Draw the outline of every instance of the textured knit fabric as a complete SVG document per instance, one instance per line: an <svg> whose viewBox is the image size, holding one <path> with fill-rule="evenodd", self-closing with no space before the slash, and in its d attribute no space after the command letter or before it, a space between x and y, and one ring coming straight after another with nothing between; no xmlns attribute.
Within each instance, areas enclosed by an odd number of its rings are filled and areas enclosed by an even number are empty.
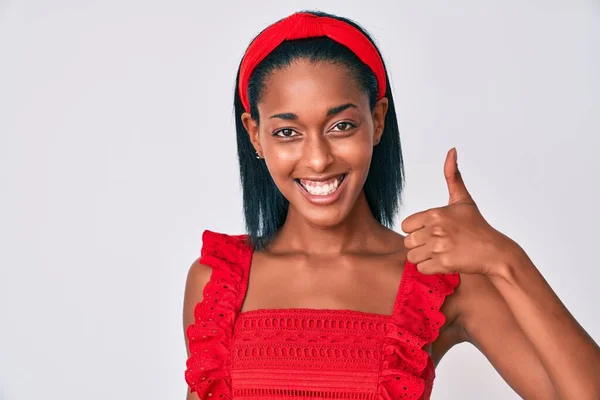
<svg viewBox="0 0 600 400"><path fill-rule="evenodd" d="M234 400L359 399L364 400L429 399L435 374L433 362L424 347L436 339L445 320L440 308L446 297L452 293L459 282L458 274L425 275L420 273L412 263L406 262L392 314L388 315L349 310L311 309L265 309L240 312L246 293L252 255L246 236L234 236L204 231L200 262L212 268L212 275L203 292L203 300L194 307L195 322L186 329L190 352L185 378L191 390L196 392L201 400Z"/></svg>

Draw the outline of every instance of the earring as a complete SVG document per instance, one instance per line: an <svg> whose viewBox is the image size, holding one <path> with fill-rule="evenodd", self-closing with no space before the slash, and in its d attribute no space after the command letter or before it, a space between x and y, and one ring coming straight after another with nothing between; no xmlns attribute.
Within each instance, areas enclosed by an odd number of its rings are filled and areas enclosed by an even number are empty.
<svg viewBox="0 0 600 400"><path fill-rule="evenodd" d="M259 154L257 149L256 152L256 157L257 159L261 159L262 158Z"/></svg>

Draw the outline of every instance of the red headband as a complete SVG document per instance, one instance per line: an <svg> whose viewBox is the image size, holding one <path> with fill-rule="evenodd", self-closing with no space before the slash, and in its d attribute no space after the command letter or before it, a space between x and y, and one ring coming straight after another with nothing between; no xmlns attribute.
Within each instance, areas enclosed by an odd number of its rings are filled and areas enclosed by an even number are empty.
<svg viewBox="0 0 600 400"><path fill-rule="evenodd" d="M252 74L261 61L265 59L272 51L284 41L325 36L343 45L349 49L374 72L378 83L378 99L384 98L386 90L386 78L385 69L381 58L375 47L365 35L353 26L337 19L326 17L321 17L308 13L296 13L266 28L250 45L245 54L240 67L239 92L242 103L246 111L250 109L248 97L248 85Z"/></svg>

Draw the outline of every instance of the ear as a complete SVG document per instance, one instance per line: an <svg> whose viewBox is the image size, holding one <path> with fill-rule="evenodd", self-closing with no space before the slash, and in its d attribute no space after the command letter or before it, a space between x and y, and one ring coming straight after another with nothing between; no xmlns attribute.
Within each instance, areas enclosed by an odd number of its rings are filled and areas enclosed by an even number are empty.
<svg viewBox="0 0 600 400"><path fill-rule="evenodd" d="M241 116L242 123L246 130L249 136L251 142L254 148L262 158L262 149L259 138L259 128L258 124L251 116L249 112L244 112Z"/></svg>
<svg viewBox="0 0 600 400"><path fill-rule="evenodd" d="M374 131L373 142L374 146L379 144L382 135L384 130L385 124L385 118L388 108L389 103L387 98L385 97L377 102L372 112L372 114L374 125Z"/></svg>

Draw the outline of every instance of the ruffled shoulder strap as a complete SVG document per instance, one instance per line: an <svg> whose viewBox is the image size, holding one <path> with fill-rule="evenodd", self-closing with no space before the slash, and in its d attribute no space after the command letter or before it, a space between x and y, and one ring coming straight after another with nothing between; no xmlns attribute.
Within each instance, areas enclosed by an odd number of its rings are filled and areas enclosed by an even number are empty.
<svg viewBox="0 0 600 400"><path fill-rule="evenodd" d="M185 378L192 392L197 392L200 399L211 398L222 400L231 398L230 359L229 354L235 319L241 308L247 288L252 252L246 235L228 235L205 230L202 236L202 245L200 263L212 267L211 277L203 291L203 300L196 305L194 311L195 321L186 330L190 355L186 364Z"/></svg>
<svg viewBox="0 0 600 400"><path fill-rule="evenodd" d="M447 296L451 295L460 282L459 274L441 274L427 275L419 272L416 265L407 261L404 272L405 283L402 287L396 302L394 312L394 319L401 321L405 324L406 328L419 338L423 346L433 343L437 339L439 332L445 321L445 316L440 310Z"/></svg>
<svg viewBox="0 0 600 400"><path fill-rule="evenodd" d="M391 320L388 325L384 348L384 358L380 378L379 394L385 399L394 399L400 396L419 399L428 397L431 384L434 377L434 371L431 359L424 347L432 343L438 338L440 330L446 320L441 308L447 296L451 295L460 282L459 274L444 274L426 275L418 271L417 266L407 260L405 266L402 279ZM426 371L427 366L431 367Z"/></svg>

